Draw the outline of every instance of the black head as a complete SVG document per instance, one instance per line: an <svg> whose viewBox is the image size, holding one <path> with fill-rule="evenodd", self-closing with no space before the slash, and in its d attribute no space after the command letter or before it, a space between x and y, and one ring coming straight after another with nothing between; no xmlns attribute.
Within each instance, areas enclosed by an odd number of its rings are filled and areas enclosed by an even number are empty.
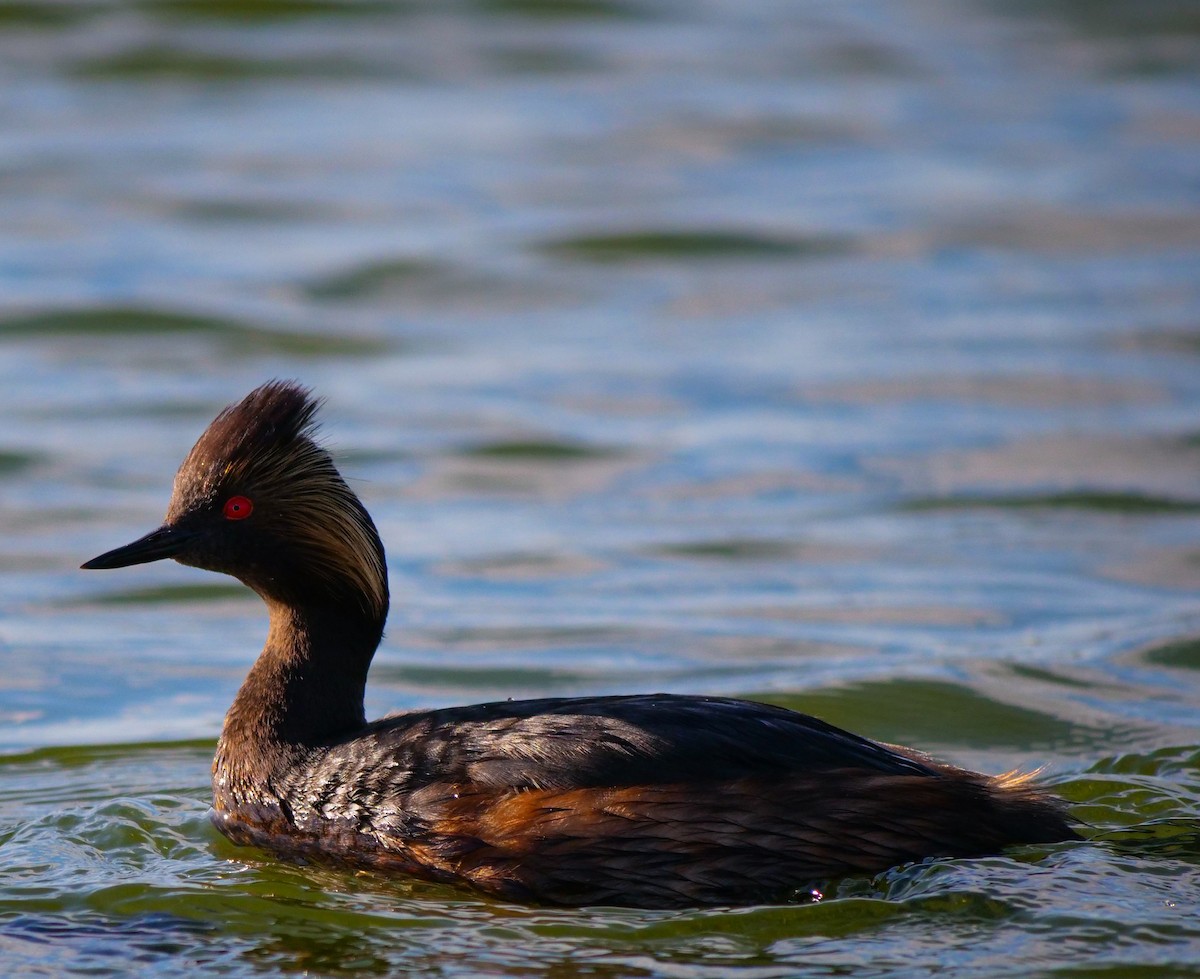
<svg viewBox="0 0 1200 979"><path fill-rule="evenodd" d="M140 539L84 563L86 569L117 568L171 557L184 564L234 575L269 600L297 603L355 603L381 624L389 603L383 547L370 516L336 469L328 453L314 441L314 416L320 404L307 389L293 382L270 381L220 413L196 443L178 471L164 525Z"/></svg>

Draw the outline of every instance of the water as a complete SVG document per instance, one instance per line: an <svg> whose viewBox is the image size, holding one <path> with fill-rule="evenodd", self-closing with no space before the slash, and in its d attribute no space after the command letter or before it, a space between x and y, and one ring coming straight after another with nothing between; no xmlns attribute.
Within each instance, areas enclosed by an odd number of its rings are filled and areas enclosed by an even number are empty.
<svg viewBox="0 0 1200 979"><path fill-rule="evenodd" d="M935 0L825 4L617 0L429 2L2 0L0 21L0 647L0 953L10 974L365 974L713 977L968 975L1200 976L1200 329L1200 20L1187 2L1030 4ZM661 690L756 696L989 771L1045 764L1044 778L1071 801L1090 841L977 860L936 861L830 885L820 905L668 912L520 908L421 883L294 866L226 844L206 823L208 765L221 718L264 635L263 610L234 583L174 565L82 574L79 562L157 525L177 462L215 411L270 376L300 377L328 398L325 433L389 545L395 611L372 676L368 712L508 697Z"/></svg>

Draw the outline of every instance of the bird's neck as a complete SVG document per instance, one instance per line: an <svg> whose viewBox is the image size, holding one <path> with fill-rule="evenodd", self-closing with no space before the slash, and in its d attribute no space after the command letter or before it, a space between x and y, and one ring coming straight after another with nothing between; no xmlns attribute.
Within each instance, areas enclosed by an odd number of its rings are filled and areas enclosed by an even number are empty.
<svg viewBox="0 0 1200 979"><path fill-rule="evenodd" d="M311 751L349 737L365 725L364 694L369 665L381 636L383 622L350 605L298 605L269 601L270 626L265 646L244 682L226 716L214 766L214 781L226 780L244 786L269 782L281 769Z"/></svg>

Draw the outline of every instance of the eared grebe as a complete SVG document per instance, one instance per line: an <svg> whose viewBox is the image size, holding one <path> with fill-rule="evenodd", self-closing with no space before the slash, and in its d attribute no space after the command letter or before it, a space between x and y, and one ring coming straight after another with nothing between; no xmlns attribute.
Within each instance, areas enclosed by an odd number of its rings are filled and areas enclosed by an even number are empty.
<svg viewBox="0 0 1200 979"><path fill-rule="evenodd" d="M911 749L874 743L794 711L740 700L667 694L512 701L396 715L367 724L363 695L370 662L382 635L389 600L384 551L372 519L313 436L317 400L295 383L269 382L218 414L179 468L164 525L142 538L87 562L83 568L116 568L166 558L235 576L261 595L271 613L268 639L226 717L213 765L213 821L229 839L299 857L331 860L461 884L501 897L565 905L600 904L658 907L774 901L804 894L830 877L876 872L924 857L990 855L1009 845L1075 840L1061 802L1033 788L1027 775L988 776L949 766Z"/></svg>

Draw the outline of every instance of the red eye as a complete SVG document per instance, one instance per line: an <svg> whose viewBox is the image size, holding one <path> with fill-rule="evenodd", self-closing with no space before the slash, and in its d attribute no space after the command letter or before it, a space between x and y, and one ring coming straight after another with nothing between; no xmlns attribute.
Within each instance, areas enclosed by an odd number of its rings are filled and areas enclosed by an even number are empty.
<svg viewBox="0 0 1200 979"><path fill-rule="evenodd" d="M252 500L244 496L233 496L226 501L223 507L223 516L228 520L239 520L244 519L251 515L253 508Z"/></svg>

